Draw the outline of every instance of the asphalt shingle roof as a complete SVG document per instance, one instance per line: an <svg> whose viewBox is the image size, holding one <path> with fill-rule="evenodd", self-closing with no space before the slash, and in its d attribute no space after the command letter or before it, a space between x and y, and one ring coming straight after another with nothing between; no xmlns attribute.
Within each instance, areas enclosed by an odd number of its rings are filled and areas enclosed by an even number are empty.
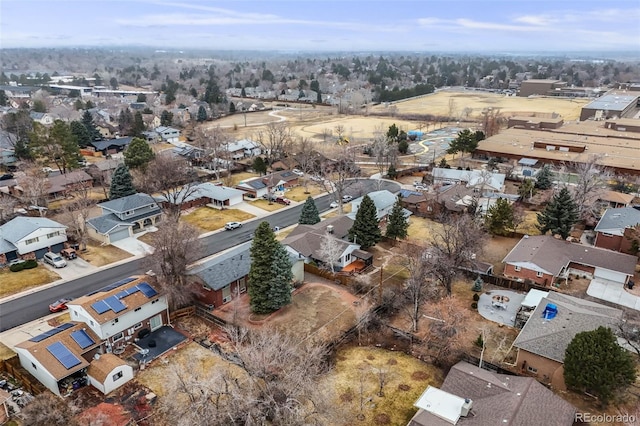
<svg viewBox="0 0 640 426"><path fill-rule="evenodd" d="M566 349L577 333L594 330L601 326L614 328L622 317L622 311L614 308L555 292L550 292L538 305L514 342L513 346L527 351L559 362L563 362ZM558 312L557 316L550 320L543 318L543 312L548 303L556 304Z"/></svg>
<svg viewBox="0 0 640 426"><path fill-rule="evenodd" d="M154 204L156 204L155 200L150 195L143 193L138 193L131 195L106 202L97 205L100 207L112 211L120 213L132 210Z"/></svg>
<svg viewBox="0 0 640 426"><path fill-rule="evenodd" d="M0 227L0 235L3 239L8 241L13 244L16 243L26 236L41 228L61 228L66 229L66 226L47 218L39 217L33 217L19 216L6 223Z"/></svg>
<svg viewBox="0 0 640 426"><path fill-rule="evenodd" d="M613 208L607 209L595 228L596 232L601 231L599 232L617 230L616 235L622 235L626 227L631 227L640 224L640 210L632 207L626 207L624 208Z"/></svg>
<svg viewBox="0 0 640 426"><path fill-rule="evenodd" d="M127 222L121 221L114 213L108 214L89 219L85 222L97 230L100 234L108 234L112 230L118 226L124 226L126 227L135 225L133 222Z"/></svg>
<svg viewBox="0 0 640 426"><path fill-rule="evenodd" d="M214 257L192 268L187 274L194 275L201 279L203 283L213 290L219 290L233 282L249 274L251 262L250 251L251 243L249 242L240 245L220 255Z"/></svg>
<svg viewBox="0 0 640 426"><path fill-rule="evenodd" d="M133 138L134 137L124 137L126 138L121 138L99 141L93 141L90 143L97 151L102 151L112 146L123 147L129 145Z"/></svg>

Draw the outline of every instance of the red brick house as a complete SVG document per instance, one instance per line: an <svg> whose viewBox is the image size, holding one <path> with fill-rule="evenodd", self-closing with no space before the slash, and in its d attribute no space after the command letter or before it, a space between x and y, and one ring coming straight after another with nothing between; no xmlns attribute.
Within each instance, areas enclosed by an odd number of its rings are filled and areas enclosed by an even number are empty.
<svg viewBox="0 0 640 426"><path fill-rule="evenodd" d="M549 287L558 279L566 279L571 274L585 275L592 278L617 282L624 286L634 274L637 257L595 247L572 243L549 236L525 236L519 242L503 260L505 276L521 280L529 280L543 286Z"/></svg>
<svg viewBox="0 0 640 426"><path fill-rule="evenodd" d="M637 250L633 249L640 244L640 235L636 227L640 224L640 210L632 207L624 207L622 208L612 208L607 210L594 229L596 233L595 246L598 247L630 254L637 255Z"/></svg>

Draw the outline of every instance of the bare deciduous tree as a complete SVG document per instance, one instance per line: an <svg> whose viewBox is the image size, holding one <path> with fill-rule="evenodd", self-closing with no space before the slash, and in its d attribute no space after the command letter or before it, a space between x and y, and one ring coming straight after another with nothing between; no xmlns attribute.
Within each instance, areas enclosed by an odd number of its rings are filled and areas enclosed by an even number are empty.
<svg viewBox="0 0 640 426"><path fill-rule="evenodd" d="M429 240L430 246L429 251L431 256L427 258L428 268L436 279L446 290L449 296L452 292L452 284L454 279L459 273L461 268L468 268L472 266L475 258L482 250L486 238L486 234L478 222L468 215L443 217L442 228L433 231Z"/></svg>
<svg viewBox="0 0 640 426"><path fill-rule="evenodd" d="M86 221L89 217L91 209L96 205L96 201L91 196L91 187L86 186L80 180L70 186L74 189L67 194L73 199L69 202L63 205L62 222L68 227L68 231L74 236L76 241L80 243L82 250L86 249L88 236Z"/></svg>
<svg viewBox="0 0 640 426"><path fill-rule="evenodd" d="M327 232L322 238L319 253L320 256L324 262L323 267L329 270L333 273L335 273L335 264L339 261L340 257L343 252L343 249L338 241Z"/></svg>
<svg viewBox="0 0 640 426"><path fill-rule="evenodd" d="M430 320L428 329L424 339L425 343L432 348L431 355L436 365L443 366L449 365L457 360L465 345L464 337L470 323L470 317L468 309L454 296L448 296L428 306L427 315L437 320Z"/></svg>
<svg viewBox="0 0 640 426"><path fill-rule="evenodd" d="M337 157L333 160L324 161L321 167L321 174L324 178L323 184L327 192L334 195L339 204L339 213L343 213L342 203L343 197L347 188L356 182L351 179L358 175L359 169L355 163L353 152L343 147L339 147Z"/></svg>
<svg viewBox="0 0 640 426"><path fill-rule="evenodd" d="M44 392L35 396L35 398L21 411L21 415L25 423L32 426L73 426L77 424L74 419L70 408L64 400L48 392Z"/></svg>
<svg viewBox="0 0 640 426"><path fill-rule="evenodd" d="M589 161L582 163L575 163L570 167L575 170L577 177L576 185L573 189L574 200L578 206L580 219L584 220L598 213L596 200L605 192L608 173L600 164L601 156L595 155L589 158Z"/></svg>
<svg viewBox="0 0 640 426"><path fill-rule="evenodd" d="M419 321L422 316L424 305L428 299L432 299L435 295L434 285L429 275L428 265L426 259L430 254L427 252L420 252L413 247L407 245L402 252L402 260L403 266L409 271L409 276L404 285L403 295L405 300L403 307L411 320L411 332L417 332Z"/></svg>
<svg viewBox="0 0 640 426"><path fill-rule="evenodd" d="M5 222L6 219L8 219L14 215L14 209L17 204L17 199L9 195L4 194L0 194L0 224Z"/></svg>
<svg viewBox="0 0 640 426"><path fill-rule="evenodd" d="M290 152L293 141L293 137L291 131L286 122L272 122L267 125L264 130L258 132L256 138L257 140L263 147L269 163L270 164L283 158Z"/></svg>
<svg viewBox="0 0 640 426"><path fill-rule="evenodd" d="M487 138L494 135L499 133L501 126L503 126L505 122L505 118L503 117L499 108L488 108L482 111L482 130Z"/></svg>
<svg viewBox="0 0 640 426"><path fill-rule="evenodd" d="M35 206L46 207L48 203L47 195L50 187L51 186L47 178L47 173L37 166L32 164L32 165L26 167L26 176L19 180L19 184L22 190L20 197L21 201L26 204ZM43 216L46 214L45 210L40 209L40 215Z"/></svg>
<svg viewBox="0 0 640 426"><path fill-rule="evenodd" d="M304 186L305 193L309 193L308 187L309 183L308 174L316 174L319 170L321 162L320 155L314 148L313 142L307 138L300 138L297 145L297 153L295 157L298 164L298 168L305 174L302 178Z"/></svg>
<svg viewBox="0 0 640 426"><path fill-rule="evenodd" d="M195 130L195 136L194 145L203 150L201 161L202 165L212 170L216 180L220 180L220 173L221 169L229 169L229 153L227 147L232 137L223 129L219 126L207 129L201 126Z"/></svg>
<svg viewBox="0 0 640 426"><path fill-rule="evenodd" d="M153 252L146 257L149 268L156 272L159 284L168 296L170 307L174 309L183 306L192 300L194 294L190 289L187 277L187 266L200 256L198 232L194 227L182 222L178 222L174 224L165 224L152 234L150 245L154 248Z"/></svg>

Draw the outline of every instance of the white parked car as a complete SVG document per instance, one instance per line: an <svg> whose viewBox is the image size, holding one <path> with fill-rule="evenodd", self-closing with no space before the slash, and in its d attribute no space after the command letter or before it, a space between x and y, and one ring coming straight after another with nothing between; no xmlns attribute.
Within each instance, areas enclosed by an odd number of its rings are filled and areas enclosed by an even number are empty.
<svg viewBox="0 0 640 426"><path fill-rule="evenodd" d="M293 173L299 176L303 176L304 174L301 170L297 169L293 169L292 172Z"/></svg>
<svg viewBox="0 0 640 426"><path fill-rule="evenodd" d="M337 201L335 201L330 204L330 208L337 208L339 206L339 202Z"/></svg>
<svg viewBox="0 0 640 426"><path fill-rule="evenodd" d="M56 268L60 268L68 266L67 265L66 261L59 255L55 253L51 252L46 252L43 257L43 262L48 263Z"/></svg>
<svg viewBox="0 0 640 426"><path fill-rule="evenodd" d="M342 199L343 203L345 203L349 202L353 200L353 197L349 195L343 195Z"/></svg>
<svg viewBox="0 0 640 426"><path fill-rule="evenodd" d="M242 223L238 222L229 222L225 224L225 230L232 230L237 229L242 227Z"/></svg>

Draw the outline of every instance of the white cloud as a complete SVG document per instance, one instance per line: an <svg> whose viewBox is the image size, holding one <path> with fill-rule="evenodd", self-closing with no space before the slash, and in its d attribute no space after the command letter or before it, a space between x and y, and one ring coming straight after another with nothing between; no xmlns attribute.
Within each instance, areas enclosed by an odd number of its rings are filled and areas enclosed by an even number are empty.
<svg viewBox="0 0 640 426"><path fill-rule="evenodd" d="M550 25L557 22L557 20L548 16L544 15L527 15L518 17L513 20L514 22L518 22L530 25L541 26L545 26Z"/></svg>

